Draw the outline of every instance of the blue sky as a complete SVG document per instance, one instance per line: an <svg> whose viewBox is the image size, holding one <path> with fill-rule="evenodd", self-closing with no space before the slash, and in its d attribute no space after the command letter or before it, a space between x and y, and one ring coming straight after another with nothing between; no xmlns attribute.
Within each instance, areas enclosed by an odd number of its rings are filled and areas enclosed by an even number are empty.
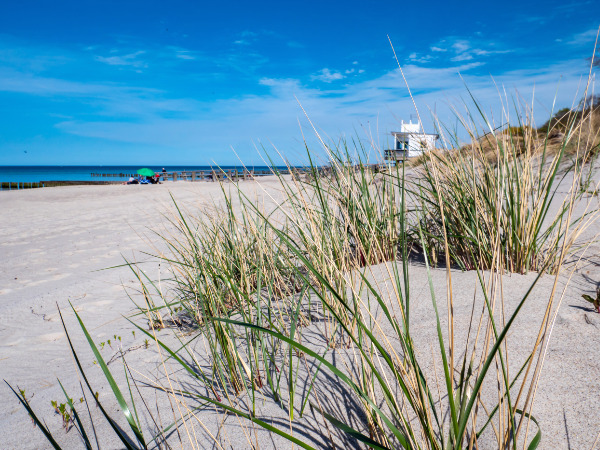
<svg viewBox="0 0 600 450"><path fill-rule="evenodd" d="M569 106L583 91L600 19L600 1L431 2L218 2L82 1L36 1L4 2L0 15L0 165L55 164L235 164L239 158L247 164L261 164L258 150L263 146L286 156L293 164L302 160L304 138L317 145L303 109L322 135L334 140L343 137L374 141L385 148L389 131L398 128L400 119L408 120L414 111L388 41L392 41L427 128L431 126L430 111L434 111L444 123L454 124L452 106L462 111L461 103L468 98L465 83L497 121L501 106L497 91L505 89L509 98L533 99L536 121L546 120L555 97L558 106Z"/></svg>

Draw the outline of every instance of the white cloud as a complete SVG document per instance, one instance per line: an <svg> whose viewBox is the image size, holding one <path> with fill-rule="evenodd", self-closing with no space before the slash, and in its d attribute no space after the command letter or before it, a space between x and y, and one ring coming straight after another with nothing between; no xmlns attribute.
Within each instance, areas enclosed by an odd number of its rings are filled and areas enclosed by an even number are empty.
<svg viewBox="0 0 600 450"><path fill-rule="evenodd" d="M263 139L286 149L286 153L293 161L302 150L298 119L306 125L299 102L317 127L327 136L337 137L345 130L378 123L381 128L373 131L377 139L386 140L387 132L395 127L399 119L410 117L414 112L399 70L391 70L380 77L349 84L330 90L316 89L304 86L296 79L262 78L259 83L270 88L268 95L247 95L241 98L225 99L210 103L185 100L161 100L162 93L129 96L130 110L137 111L132 121L96 120L90 122L67 120L56 126L65 133L132 144L162 146L166 148L196 149L200 147L210 149L234 145L241 155L253 155L251 141ZM489 76L472 74L472 70L482 65L480 61L451 67L431 68L408 64L403 70L413 92L427 129L432 128L428 106L435 109L444 121L453 121L448 104L453 104L460 109L465 90L463 80L482 104L483 110L498 112L500 103L495 85ZM579 75L572 61L534 71L513 71L498 75L494 80L511 92L516 88L525 96L529 95L535 84L536 97L542 102L550 106L560 75L564 75L557 104L570 103L577 90ZM180 119L163 117L161 108L188 107L187 113ZM545 120L546 110L538 108L541 120ZM120 104L123 100L116 97L110 101Z"/></svg>
<svg viewBox="0 0 600 450"><path fill-rule="evenodd" d="M106 57L102 56L95 56L95 59L100 62L110 65L117 66L128 66L136 68L147 68L147 63L137 58L147 52L139 50L135 52L118 56L110 56ZM113 49L110 53L116 53L117 51Z"/></svg>
<svg viewBox="0 0 600 450"><path fill-rule="evenodd" d="M474 49L473 48L472 53L478 56L485 56L497 54L505 54L513 52L513 50L490 50Z"/></svg>
<svg viewBox="0 0 600 450"><path fill-rule="evenodd" d="M512 50L495 49L494 43L484 42L480 40L474 42L464 39L449 37L441 41L441 43L450 43L449 49L454 55L449 60L453 62L460 62L473 60L476 57L483 57L498 54L503 54L512 52ZM448 50L440 46L432 46L431 50L435 52L444 52ZM418 62L425 62L423 61L414 60Z"/></svg>
<svg viewBox="0 0 600 450"><path fill-rule="evenodd" d="M238 96L212 101L204 101L178 96L174 91L143 88L109 81L89 83L47 76L46 70L37 72L17 66L10 68L5 65L0 70L0 91L51 98L52 109L59 102L67 107L63 110L53 109L62 146L82 137L95 145L123 149L123 154L144 156L149 148L156 149L159 156L177 149L172 155L202 164L217 158L219 163L235 163L235 158L226 162L228 146L234 146L245 161L256 155L252 142L258 140L271 141L286 152L292 161L298 161L303 148L298 122L307 125L297 99L325 136L338 137L346 131L351 135L354 129L372 126L375 139L384 143L388 132L396 127L399 120L408 118L415 113L398 69L376 76L347 77L344 83L320 84L318 89L293 78L261 78L258 82L266 93ZM435 110L446 123L455 123L448 103L460 108L465 94L464 80L485 111L494 111L497 119L500 102L494 83L488 75L480 75L474 70L483 65L482 60L473 60L444 67L427 67L415 61L402 67L428 130L432 128L428 107ZM522 96L528 99L535 85L536 110L535 115L541 122L547 118L547 111L538 105L551 105L558 81L562 75L557 105L569 105L573 99L583 94L577 91L581 73L586 73L585 61L575 60L540 67L536 70L495 72L495 81L513 94L517 88ZM342 72L324 69L312 76L321 81L335 81L346 77ZM485 56L498 51L473 44L463 54L478 56L477 52L485 52ZM155 56L159 54L174 62L175 47L147 53ZM355 74L365 72L354 63L349 70ZM450 42L446 46L450 56L457 56ZM106 51L107 58L128 56ZM70 112L72 105L77 114L57 115ZM203 54L190 52L200 58L204 58Z"/></svg>
<svg viewBox="0 0 600 450"><path fill-rule="evenodd" d="M453 48L455 52L460 53L467 51L470 47L470 43L466 40L457 40L452 44L452 48Z"/></svg>
<svg viewBox="0 0 600 450"><path fill-rule="evenodd" d="M422 63L426 63L430 62L433 58L433 56L429 55L421 55L414 52L409 55L409 59L413 62Z"/></svg>
<svg viewBox="0 0 600 450"><path fill-rule="evenodd" d="M262 85L271 87L275 91L279 91L284 90L289 92L300 88L301 85L299 80L291 78L280 79L276 78L263 78L259 80L259 84Z"/></svg>
<svg viewBox="0 0 600 450"><path fill-rule="evenodd" d="M310 76L312 80L317 80L328 83L339 80L340 80L346 77L339 72L332 72L329 68L324 68L318 74Z"/></svg>
<svg viewBox="0 0 600 450"><path fill-rule="evenodd" d="M238 34L239 38L240 39L236 39L233 43L237 45L242 45L246 46L250 45L256 41L259 35L259 33L247 30L246 30L244 31L243 31ZM263 34L268 34L268 32L263 32Z"/></svg>
<svg viewBox="0 0 600 450"><path fill-rule="evenodd" d="M464 61L472 60L473 58L473 56L469 53L462 53L458 55L452 58L451 57L451 61L457 62Z"/></svg>
<svg viewBox="0 0 600 450"><path fill-rule="evenodd" d="M176 58L186 60L195 60L196 58L192 52L188 50L176 50L175 54Z"/></svg>
<svg viewBox="0 0 600 450"><path fill-rule="evenodd" d="M591 44L595 42L597 36L598 30L597 28L593 28L586 31L576 34L569 39L567 43L571 45L580 45Z"/></svg>

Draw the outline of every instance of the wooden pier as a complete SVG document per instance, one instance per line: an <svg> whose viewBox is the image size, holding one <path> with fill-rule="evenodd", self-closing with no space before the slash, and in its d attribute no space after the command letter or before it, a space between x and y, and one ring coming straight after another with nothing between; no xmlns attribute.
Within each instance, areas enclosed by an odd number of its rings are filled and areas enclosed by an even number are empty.
<svg viewBox="0 0 600 450"><path fill-rule="evenodd" d="M251 179L255 177L265 176L274 174L271 170L243 170L231 169L219 170L216 169L212 170L197 170L183 171L161 172L156 172L159 176L159 181L220 181L227 180L234 181ZM105 173L90 173L93 178L99 177L120 178L127 179L132 177L137 178L139 174L123 173L115 173L111 174ZM291 171L287 170L281 170L277 173L284 174L289 174Z"/></svg>
<svg viewBox="0 0 600 450"><path fill-rule="evenodd" d="M159 181L206 181L210 182L221 181L231 181L248 180L264 176L272 175L276 173L280 175L290 175L292 172L298 175L311 175L313 171L309 168L296 168L295 167L282 169L242 170L232 169L216 170L177 171L171 172L156 172L159 176ZM137 178L138 174L105 174L91 173L92 177L132 178ZM372 164L367 166L369 170L376 172L384 171L389 166L386 164ZM315 169L321 175L326 175L331 172L331 167L323 166ZM356 166L357 171L359 166Z"/></svg>
<svg viewBox="0 0 600 450"><path fill-rule="evenodd" d="M204 170L157 172L160 182L173 181L205 182L250 180L260 177L276 174L283 175L288 175L292 173L298 176L312 177L315 171L321 176L327 176L332 172L330 167L324 166L313 169L303 168L248 170L229 169L225 170ZM0 190L16 190L60 186L87 185L107 185L124 184L130 177L137 178L139 174L121 173L91 173L91 178L121 178L121 180L84 180L80 181L68 180L54 180L35 182L0 182ZM372 164L364 167L375 173L385 171L389 166L385 164ZM355 170L360 170L360 166L354 166Z"/></svg>

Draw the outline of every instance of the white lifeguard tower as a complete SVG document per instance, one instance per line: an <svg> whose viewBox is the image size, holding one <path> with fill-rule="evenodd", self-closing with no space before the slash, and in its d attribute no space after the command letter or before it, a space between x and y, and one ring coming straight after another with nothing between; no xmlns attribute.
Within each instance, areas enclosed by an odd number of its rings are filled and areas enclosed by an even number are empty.
<svg viewBox="0 0 600 450"><path fill-rule="evenodd" d="M394 138L394 148L385 151L385 159L389 161L399 161L421 155L427 151L435 148L435 141L439 138L439 134L424 133L419 123L412 124L412 121L405 123L401 121L401 131L394 131L391 133Z"/></svg>

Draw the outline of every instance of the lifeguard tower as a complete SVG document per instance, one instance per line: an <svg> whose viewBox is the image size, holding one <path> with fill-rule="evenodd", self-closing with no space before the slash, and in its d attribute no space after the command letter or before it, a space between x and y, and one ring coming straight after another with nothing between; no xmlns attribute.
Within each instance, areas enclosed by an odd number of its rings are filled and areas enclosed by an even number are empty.
<svg viewBox="0 0 600 450"><path fill-rule="evenodd" d="M385 151L385 160L397 162L409 158L422 155L424 152L435 148L435 141L440 138L438 134L432 134L423 132L419 123L412 124L412 121L405 123L401 121L401 131L394 131L391 133L394 138L394 148Z"/></svg>

